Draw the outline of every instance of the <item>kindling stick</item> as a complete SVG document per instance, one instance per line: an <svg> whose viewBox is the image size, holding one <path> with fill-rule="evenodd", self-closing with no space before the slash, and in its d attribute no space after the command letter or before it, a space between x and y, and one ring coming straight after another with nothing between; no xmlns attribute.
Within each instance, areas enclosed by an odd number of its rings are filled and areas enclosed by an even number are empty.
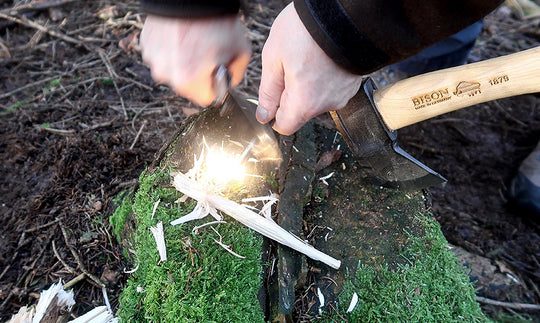
<svg viewBox="0 0 540 323"><path fill-rule="evenodd" d="M177 173L174 179L174 185L177 190L198 201L209 203L210 206L227 214L244 225L269 238L281 244L300 252L313 259L324 263L337 270L341 265L340 261L316 249L312 246L302 241L297 237L288 232L272 220L264 217L250 210L235 202L207 191L201 184L193 180L181 173Z"/></svg>

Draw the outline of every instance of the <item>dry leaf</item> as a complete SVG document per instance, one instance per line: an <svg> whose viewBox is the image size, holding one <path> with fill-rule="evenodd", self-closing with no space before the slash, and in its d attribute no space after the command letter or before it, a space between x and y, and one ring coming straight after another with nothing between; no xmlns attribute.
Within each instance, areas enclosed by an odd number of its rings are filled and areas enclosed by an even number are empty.
<svg viewBox="0 0 540 323"><path fill-rule="evenodd" d="M0 40L0 58L11 58L11 54L8 47Z"/></svg>
<svg viewBox="0 0 540 323"><path fill-rule="evenodd" d="M127 53L131 53L132 51L139 52L140 50L138 37L139 35L139 31L135 31L123 38L119 41L118 45L123 51Z"/></svg>
<svg viewBox="0 0 540 323"><path fill-rule="evenodd" d="M316 166L316 170L317 172L327 167L340 158L341 156L342 151L340 150L332 149L332 150L322 153Z"/></svg>
<svg viewBox="0 0 540 323"><path fill-rule="evenodd" d="M120 15L120 11L117 6L110 6L108 7L103 9L98 12L98 14L97 14L100 19L106 20L118 17Z"/></svg>

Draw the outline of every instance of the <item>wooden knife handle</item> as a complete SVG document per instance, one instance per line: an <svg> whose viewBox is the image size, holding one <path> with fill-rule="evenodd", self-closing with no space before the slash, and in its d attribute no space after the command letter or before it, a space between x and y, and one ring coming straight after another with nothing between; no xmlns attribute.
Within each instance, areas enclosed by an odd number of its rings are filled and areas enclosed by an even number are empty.
<svg viewBox="0 0 540 323"><path fill-rule="evenodd" d="M528 50L488 60L424 74L403 80L375 92L373 99L381 117L391 131L452 111L487 101L528 93L540 92L540 46Z"/></svg>

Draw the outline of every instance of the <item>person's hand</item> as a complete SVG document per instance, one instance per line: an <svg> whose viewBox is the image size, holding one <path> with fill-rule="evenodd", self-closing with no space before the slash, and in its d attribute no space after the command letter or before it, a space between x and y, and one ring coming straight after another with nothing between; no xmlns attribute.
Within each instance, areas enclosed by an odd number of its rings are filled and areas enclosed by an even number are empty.
<svg viewBox="0 0 540 323"><path fill-rule="evenodd" d="M231 79L231 85L236 86L242 79L251 55L250 47L245 36L245 29L238 17L234 16L194 19L182 19L149 15L146 20L140 38L143 61L150 66L152 76L156 82L168 85L178 94L203 107L210 105L216 96L213 86L213 74L217 66L224 64L228 69Z"/></svg>
<svg viewBox="0 0 540 323"><path fill-rule="evenodd" d="M317 44L312 38L299 18L294 7L291 3L279 15L271 28L270 34L263 49L262 58L262 77L259 92L259 105L257 109L257 119L263 124L275 119L273 129L282 134L289 135L295 132L310 119L324 112L341 109L357 92L361 84L361 76L350 73L333 62Z"/></svg>

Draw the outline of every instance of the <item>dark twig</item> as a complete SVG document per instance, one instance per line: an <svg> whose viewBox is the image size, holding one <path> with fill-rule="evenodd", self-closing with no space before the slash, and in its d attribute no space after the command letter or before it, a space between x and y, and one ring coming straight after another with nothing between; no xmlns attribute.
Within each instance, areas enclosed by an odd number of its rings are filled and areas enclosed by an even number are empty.
<svg viewBox="0 0 540 323"><path fill-rule="evenodd" d="M333 309L337 316L343 320L343 322L348 322L339 312L333 305L332 303L327 304Z"/></svg>
<svg viewBox="0 0 540 323"><path fill-rule="evenodd" d="M66 263L65 262L60 256L56 248L56 246L54 240L52 242L52 246L53 252L56 257L62 264L70 273L74 273L75 271L73 268Z"/></svg>
<svg viewBox="0 0 540 323"><path fill-rule="evenodd" d="M499 102L500 101L494 100L495 101L490 102L505 115L505 117L509 119L523 127L527 127L527 124L518 119L513 116L503 108Z"/></svg>
<svg viewBox="0 0 540 323"><path fill-rule="evenodd" d="M109 59L105 54L104 51L100 50L99 53L100 57L104 63L111 78L116 91L119 97L120 101L123 110L125 121L128 118L126 109L124 101L120 91L117 84L116 80L118 76L113 67Z"/></svg>
<svg viewBox="0 0 540 323"><path fill-rule="evenodd" d="M81 41L71 37L65 35L41 25L23 16L19 18L0 12L0 18L15 22L24 26L36 29L44 32L52 36L63 40L69 43L74 44L78 46L82 45Z"/></svg>
<svg viewBox="0 0 540 323"><path fill-rule="evenodd" d="M81 270L87 276L95 283L101 288L105 287L105 284L98 278L87 270L80 259L79 255L77 253L74 248L70 245L66 230L62 222L58 222L63 235L66 244L75 259Z"/></svg>
<svg viewBox="0 0 540 323"><path fill-rule="evenodd" d="M0 309L2 309L9 301L14 294L14 292L15 291L11 290L6 298L0 305Z"/></svg>
<svg viewBox="0 0 540 323"><path fill-rule="evenodd" d="M48 1L32 2L28 4L22 5L12 8L5 9L0 11L0 13L6 13L4 14L14 15L23 13L36 10L42 10L60 6L74 2L75 2L80 0L51 0L53 1Z"/></svg>
<svg viewBox="0 0 540 323"><path fill-rule="evenodd" d="M143 130L147 123L147 120L144 120L144 121L136 135L136 136L132 144L129 149L129 150L133 150L133 149L139 138Z"/></svg>
<svg viewBox="0 0 540 323"><path fill-rule="evenodd" d="M2 272L1 274L0 272L0 281L2 278L11 266L12 265L7 265Z"/></svg>
<svg viewBox="0 0 540 323"><path fill-rule="evenodd" d="M11 96L15 94L35 86L37 86L51 81L57 79L64 75L58 75L51 77L47 78L31 83L25 85L21 87L5 93L1 94L0 95L0 99L3 99Z"/></svg>

